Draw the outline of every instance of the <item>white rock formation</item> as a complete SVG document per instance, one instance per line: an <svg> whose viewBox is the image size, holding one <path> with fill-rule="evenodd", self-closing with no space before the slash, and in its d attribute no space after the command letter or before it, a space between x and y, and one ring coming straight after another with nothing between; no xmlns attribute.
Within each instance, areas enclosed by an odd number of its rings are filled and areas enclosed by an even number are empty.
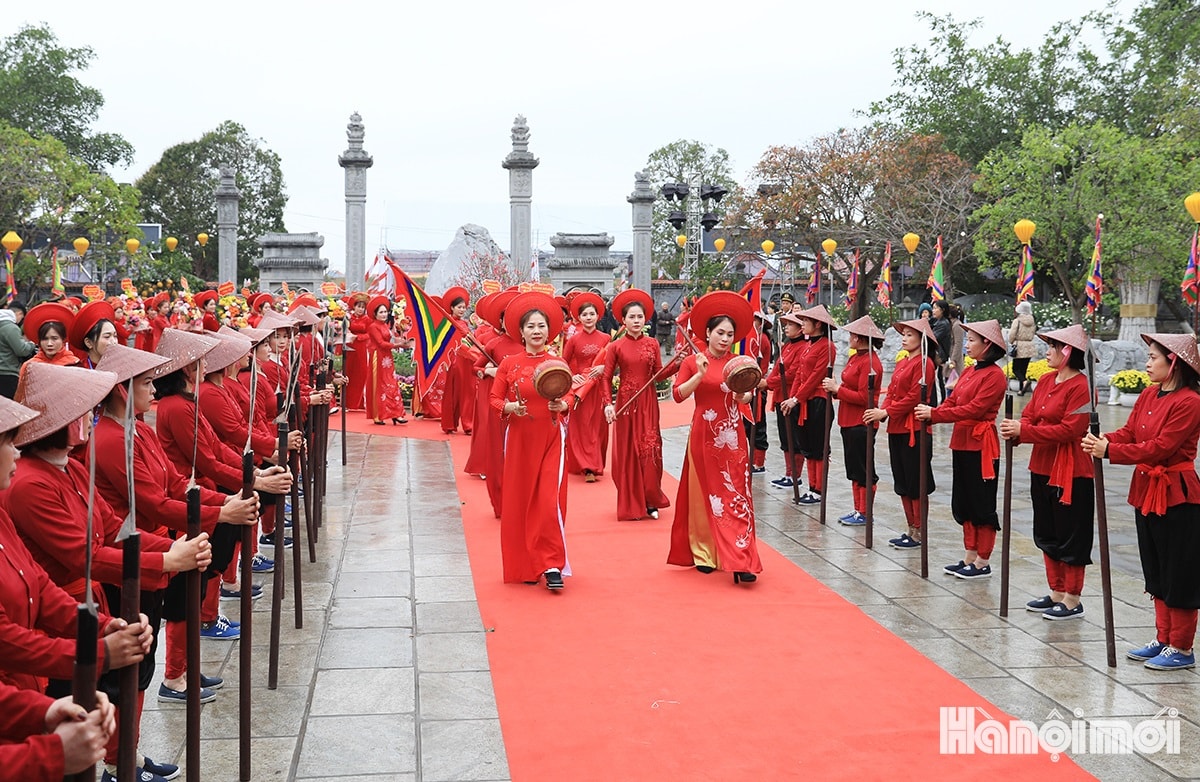
<svg viewBox="0 0 1200 782"><path fill-rule="evenodd" d="M445 250L441 252L431 268L426 281L425 290L432 295L441 295L452 285L452 281L466 268L472 268L472 257L505 258L504 254L499 246L492 238L486 228L473 224L465 224L457 230L455 237Z"/></svg>

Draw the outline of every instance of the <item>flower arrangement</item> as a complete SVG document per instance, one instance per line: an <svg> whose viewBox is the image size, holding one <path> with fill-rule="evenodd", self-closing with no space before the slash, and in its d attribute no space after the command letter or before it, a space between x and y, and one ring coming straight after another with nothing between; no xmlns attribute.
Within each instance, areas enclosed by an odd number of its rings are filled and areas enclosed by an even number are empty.
<svg viewBox="0 0 1200 782"><path fill-rule="evenodd" d="M1148 374L1142 370L1127 369L1115 373L1110 379L1109 384L1123 393L1139 393L1151 385Z"/></svg>
<svg viewBox="0 0 1200 782"><path fill-rule="evenodd" d="M904 349L900 349L897 353L894 360L898 363L905 359L909 356L909 352Z"/></svg>
<svg viewBox="0 0 1200 782"><path fill-rule="evenodd" d="M345 307L340 299L334 298L329 298L327 305L329 317L332 321L340 321L345 317L346 313Z"/></svg>
<svg viewBox="0 0 1200 782"><path fill-rule="evenodd" d="M1048 373L1053 371L1046 359L1040 359L1029 363L1026 372L1026 379L1035 382ZM1007 379L1014 379L1015 377L1012 368L1012 362L1006 362L1004 369Z"/></svg>
<svg viewBox="0 0 1200 782"><path fill-rule="evenodd" d="M398 384L401 395L404 400L411 400L413 396L415 387L415 376L411 375L397 375Z"/></svg>
<svg viewBox="0 0 1200 782"><path fill-rule="evenodd" d="M234 328L244 328L248 326L247 316L250 310L244 298L236 294L223 296L218 300L219 318L221 322Z"/></svg>

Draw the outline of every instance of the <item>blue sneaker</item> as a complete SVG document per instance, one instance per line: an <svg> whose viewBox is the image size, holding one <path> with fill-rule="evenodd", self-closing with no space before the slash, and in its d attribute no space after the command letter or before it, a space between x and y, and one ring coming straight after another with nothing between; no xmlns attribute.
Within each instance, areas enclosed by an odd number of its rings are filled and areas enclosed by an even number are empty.
<svg viewBox="0 0 1200 782"><path fill-rule="evenodd" d="M1155 640L1142 647L1127 652L1127 657L1134 660L1142 661L1146 661L1157 657L1165 645Z"/></svg>
<svg viewBox="0 0 1200 782"><path fill-rule="evenodd" d="M167 763L157 763L147 757L143 757L143 767L144 771L157 775L166 780L172 780L178 778L182 772L178 765Z"/></svg>
<svg viewBox="0 0 1200 782"><path fill-rule="evenodd" d="M223 617L218 617L218 619L211 623L202 623L199 634L202 639L205 638L213 640L231 641L240 638L240 628L232 627L228 620Z"/></svg>
<svg viewBox="0 0 1200 782"><path fill-rule="evenodd" d="M791 488L794 484L793 477L785 475L770 482L773 486L781 488Z"/></svg>
<svg viewBox="0 0 1200 782"><path fill-rule="evenodd" d="M257 573L269 573L273 572L275 565L274 561L260 553L254 555L252 562L252 572Z"/></svg>
<svg viewBox="0 0 1200 782"><path fill-rule="evenodd" d="M228 589L222 585L220 592L220 601L237 601L241 599L241 590L235 589ZM253 584L251 590L251 599L259 599L262 595L262 587L257 584Z"/></svg>
<svg viewBox="0 0 1200 782"><path fill-rule="evenodd" d="M968 565L962 560L954 564L944 566L943 572L948 575L954 575ZM1049 604L1053 606L1053 603Z"/></svg>
<svg viewBox="0 0 1200 782"><path fill-rule="evenodd" d="M165 683L162 683L158 692L158 701L166 703L187 703L187 692L175 690L168 688ZM200 703L208 703L216 699L217 695L215 691L202 687L200 691Z"/></svg>
<svg viewBox="0 0 1200 782"><path fill-rule="evenodd" d="M273 549L275 545L275 540L274 533L269 534L260 535L259 542L260 546L271 548ZM285 535L284 542L284 549L290 549L293 545L293 538Z"/></svg>
<svg viewBox="0 0 1200 782"><path fill-rule="evenodd" d="M1084 615L1084 610L1082 603L1071 609L1067 608L1064 603L1056 603L1049 609L1043 612L1043 619L1050 620L1066 620L1080 618Z"/></svg>
<svg viewBox="0 0 1200 782"><path fill-rule="evenodd" d="M201 673L200 678L200 684L203 689L217 690L223 687L223 679L220 677L210 677ZM165 777L167 775L160 772L155 772ZM147 758L147 768L150 764Z"/></svg>
<svg viewBox="0 0 1200 782"><path fill-rule="evenodd" d="M1055 606L1055 601L1048 595L1026 602L1026 610L1033 612L1039 612L1043 613L1049 610Z"/></svg>
<svg viewBox="0 0 1200 782"><path fill-rule="evenodd" d="M845 523L854 519L858 515L858 511L851 511L851 512L842 516L838 518L838 522Z"/></svg>
<svg viewBox="0 0 1200 782"><path fill-rule="evenodd" d="M151 772L141 767L137 767L135 771L135 778L136 782L163 782L166 778ZM101 782L117 782L117 777L106 770L101 774Z"/></svg>
<svg viewBox="0 0 1200 782"><path fill-rule="evenodd" d="M920 548L921 542L911 537L907 534L903 534L898 538L888 542L895 549L909 549Z"/></svg>
<svg viewBox="0 0 1200 782"><path fill-rule="evenodd" d="M866 526L866 517L862 514L856 511L855 512L839 519L840 523L846 526Z"/></svg>
<svg viewBox="0 0 1200 782"><path fill-rule="evenodd" d="M1143 665L1148 669L1168 671L1195 668L1195 653L1185 653L1175 647L1168 645L1163 647L1159 654L1155 657L1146 661Z"/></svg>
<svg viewBox="0 0 1200 782"><path fill-rule="evenodd" d="M819 504L821 501L821 497L819 493L809 491L801 495L799 499L794 502L801 504L808 504L806 505Z"/></svg>
<svg viewBox="0 0 1200 782"><path fill-rule="evenodd" d="M233 620L221 614L217 616L220 620L226 623L230 626L234 628L239 628L241 624L240 621Z"/></svg>
<svg viewBox="0 0 1200 782"><path fill-rule="evenodd" d="M992 573L990 565L986 565L980 568L974 562L959 569L953 574L959 578L968 580L981 579L990 577Z"/></svg>

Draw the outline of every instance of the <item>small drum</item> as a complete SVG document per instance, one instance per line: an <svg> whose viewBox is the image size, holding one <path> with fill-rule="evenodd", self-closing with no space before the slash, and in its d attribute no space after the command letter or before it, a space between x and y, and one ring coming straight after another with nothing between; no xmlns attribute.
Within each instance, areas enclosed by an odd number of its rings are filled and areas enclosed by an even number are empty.
<svg viewBox="0 0 1200 782"><path fill-rule="evenodd" d="M762 371L756 359L747 355L737 355L730 359L724 366L724 383L733 393L745 393L755 389L762 377Z"/></svg>
<svg viewBox="0 0 1200 782"><path fill-rule="evenodd" d="M539 364L535 372L533 382L538 395L547 400L555 400L560 398L568 392L572 385L572 374L568 364L560 359L549 359Z"/></svg>

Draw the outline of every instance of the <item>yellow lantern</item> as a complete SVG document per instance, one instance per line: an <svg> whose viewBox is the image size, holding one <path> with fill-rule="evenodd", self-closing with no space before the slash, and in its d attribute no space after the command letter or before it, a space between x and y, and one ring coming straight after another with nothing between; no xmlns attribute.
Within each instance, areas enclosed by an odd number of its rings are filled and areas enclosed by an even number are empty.
<svg viewBox="0 0 1200 782"><path fill-rule="evenodd" d="M1185 205L1192 218L1198 223L1200 223L1200 192L1194 192L1185 199Z"/></svg>
<svg viewBox="0 0 1200 782"><path fill-rule="evenodd" d="M687 239L686 235L681 234L676 237L676 244L681 248L686 247Z"/></svg>
<svg viewBox="0 0 1200 782"><path fill-rule="evenodd" d="M199 243L202 247L206 246L209 237L207 233L199 233L196 238Z"/></svg>
<svg viewBox="0 0 1200 782"><path fill-rule="evenodd" d="M723 252L726 245L726 240L723 238L718 238L714 240L714 247L718 253Z"/></svg>
<svg viewBox="0 0 1200 782"><path fill-rule="evenodd" d="M72 242L77 255L81 257L85 256L90 246L90 242L87 238L79 237Z"/></svg>
<svg viewBox="0 0 1200 782"><path fill-rule="evenodd" d="M914 254L919 245L920 239L919 235L910 231L903 236L902 242L910 254Z"/></svg>
<svg viewBox="0 0 1200 782"><path fill-rule="evenodd" d="M772 240L768 239L761 242L761 248L765 254L769 255L774 251L775 244Z"/></svg>
<svg viewBox="0 0 1200 782"><path fill-rule="evenodd" d="M1029 244L1036 228L1036 224L1032 221L1027 219L1021 219L1014 226L1014 232L1022 244L1027 245Z"/></svg>
<svg viewBox="0 0 1200 782"><path fill-rule="evenodd" d="M822 242L822 246L827 256L832 256L835 252L838 245L836 241L830 238L828 238Z"/></svg>
<svg viewBox="0 0 1200 782"><path fill-rule="evenodd" d="M140 246L140 241L136 239L131 238L126 241L126 248L129 255L136 254Z"/></svg>
<svg viewBox="0 0 1200 782"><path fill-rule="evenodd" d="M165 240L165 244L169 251L174 252L178 244L178 239L174 237L169 237Z"/></svg>
<svg viewBox="0 0 1200 782"><path fill-rule="evenodd" d="M23 245L23 241L15 232L10 230L0 240L0 244L11 254L15 256L20 247Z"/></svg>

